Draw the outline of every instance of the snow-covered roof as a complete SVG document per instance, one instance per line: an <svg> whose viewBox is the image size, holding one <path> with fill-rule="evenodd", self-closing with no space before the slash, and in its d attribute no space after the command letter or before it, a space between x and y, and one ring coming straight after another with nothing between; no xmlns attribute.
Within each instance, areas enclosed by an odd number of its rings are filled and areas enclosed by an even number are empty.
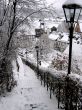
<svg viewBox="0 0 82 110"><path fill-rule="evenodd" d="M59 34L58 34L54 32L52 33L48 36L48 37L53 40L57 40L55 39L59 38Z"/></svg>
<svg viewBox="0 0 82 110"><path fill-rule="evenodd" d="M69 28L68 24L64 21L60 24L59 25L57 30L60 32L64 32L68 33L69 32Z"/></svg>
<svg viewBox="0 0 82 110"><path fill-rule="evenodd" d="M59 23L50 22L46 22L45 27L50 28L52 28L54 26L57 28L59 24Z"/></svg>
<svg viewBox="0 0 82 110"><path fill-rule="evenodd" d="M64 33L63 34L63 38L62 36L61 41L66 41L67 43L68 39L68 34Z"/></svg>

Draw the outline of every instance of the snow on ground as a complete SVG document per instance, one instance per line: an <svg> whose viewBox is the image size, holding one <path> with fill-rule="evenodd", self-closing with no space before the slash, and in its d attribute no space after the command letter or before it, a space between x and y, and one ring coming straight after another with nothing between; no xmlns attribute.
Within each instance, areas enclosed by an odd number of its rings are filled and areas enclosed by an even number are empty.
<svg viewBox="0 0 82 110"><path fill-rule="evenodd" d="M57 107L57 101L54 95L52 99L49 99L49 91L48 93L45 87L44 89L44 87L40 85L40 83L39 78L38 80L34 72L34 71L24 64L22 62L20 57L17 58L17 59L20 66L19 72L17 72L17 70L16 65L14 60L13 62L13 66L14 66L13 70L15 77L17 81L18 82L16 87L11 91L13 92L8 93L0 98L0 106L1 110L58 110Z"/></svg>
<svg viewBox="0 0 82 110"><path fill-rule="evenodd" d="M31 59L34 64L36 61L35 57L34 59L34 54L30 53L26 56L28 57L31 62Z"/></svg>
<svg viewBox="0 0 82 110"><path fill-rule="evenodd" d="M78 62L79 67L82 72L82 45L78 44L73 42L73 55Z"/></svg>
<svg viewBox="0 0 82 110"><path fill-rule="evenodd" d="M77 60L78 65L81 71L82 71L82 45L80 44L78 44L74 41L76 40L73 40L72 53L72 57L76 60ZM68 54L69 50L69 45L64 52L64 54Z"/></svg>
<svg viewBox="0 0 82 110"><path fill-rule="evenodd" d="M41 67L48 68L49 67L49 63L45 62L46 61L41 61Z"/></svg>

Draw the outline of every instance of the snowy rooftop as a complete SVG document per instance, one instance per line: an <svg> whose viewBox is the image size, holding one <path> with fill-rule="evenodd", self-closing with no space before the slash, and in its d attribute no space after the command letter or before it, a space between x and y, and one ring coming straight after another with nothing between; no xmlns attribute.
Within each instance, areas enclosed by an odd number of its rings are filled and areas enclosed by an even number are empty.
<svg viewBox="0 0 82 110"><path fill-rule="evenodd" d="M59 35L60 33L63 37L59 40L62 41L67 42L68 40L68 36L70 36L66 33L61 34L61 33L54 32L50 34L49 37L51 40L55 40L59 38L61 36Z"/></svg>
<svg viewBox="0 0 82 110"><path fill-rule="evenodd" d="M58 27L59 23L49 22L48 21L45 25L45 27L50 28L54 27L52 26Z"/></svg>
<svg viewBox="0 0 82 110"><path fill-rule="evenodd" d="M59 34L58 34L54 32L50 34L49 37L51 40L57 40L55 39L59 38Z"/></svg>
<svg viewBox="0 0 82 110"><path fill-rule="evenodd" d="M64 33L63 34L63 38L62 36L61 41L66 41L67 43L68 39L68 34Z"/></svg>

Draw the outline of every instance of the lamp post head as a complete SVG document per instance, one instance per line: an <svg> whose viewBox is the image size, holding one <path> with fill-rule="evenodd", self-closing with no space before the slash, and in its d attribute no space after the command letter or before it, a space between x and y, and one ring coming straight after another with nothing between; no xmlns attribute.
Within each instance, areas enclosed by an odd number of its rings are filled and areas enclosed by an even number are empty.
<svg viewBox="0 0 82 110"><path fill-rule="evenodd" d="M71 23L78 22L78 18L79 19L82 8L82 0L76 1L78 0L68 0L62 5L63 11L64 9L64 14L66 19L66 23L67 22Z"/></svg>
<svg viewBox="0 0 82 110"><path fill-rule="evenodd" d="M35 46L36 51L38 51L39 47L40 46Z"/></svg>
<svg viewBox="0 0 82 110"><path fill-rule="evenodd" d="M43 19L42 21L41 19L39 20L40 24L40 28L42 28L44 25Z"/></svg>
<svg viewBox="0 0 82 110"><path fill-rule="evenodd" d="M39 23L40 22L43 20L39 19Z"/></svg>

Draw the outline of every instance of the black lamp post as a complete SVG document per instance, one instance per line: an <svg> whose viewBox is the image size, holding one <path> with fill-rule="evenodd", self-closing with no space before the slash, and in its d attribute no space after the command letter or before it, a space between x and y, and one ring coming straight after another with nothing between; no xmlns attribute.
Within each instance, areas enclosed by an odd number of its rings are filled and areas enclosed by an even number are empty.
<svg viewBox="0 0 82 110"><path fill-rule="evenodd" d="M28 54L27 50L27 48L25 53L26 55L26 61L27 59L27 52Z"/></svg>
<svg viewBox="0 0 82 110"><path fill-rule="evenodd" d="M69 37L69 56L68 67L68 71L66 79L67 84L66 82L66 93L64 94L66 94L65 109L66 110L72 110L71 105L69 105L69 97L68 99L69 95L68 97L69 83L69 77L68 76L71 72L71 64L72 50L72 43L73 35L74 27L74 23L77 23L80 16L80 15L82 8L82 4L81 6L82 2L81 0L75 1L77 0L69 0L65 2L62 7L64 11L64 16L65 14L66 21L69 25L70 26L69 29L69 34L70 32Z"/></svg>
<svg viewBox="0 0 82 110"><path fill-rule="evenodd" d="M44 31L43 27L44 29L44 24L43 20L40 19L39 21L40 23L40 28L42 32L41 33L42 35ZM40 59L41 57L42 49L41 42L42 44L41 36L39 40L40 40Z"/></svg>
<svg viewBox="0 0 82 110"><path fill-rule="evenodd" d="M79 1L73 0L69 0L65 2L66 3L62 5L64 6L62 6L64 11L65 19L66 17L66 22L69 23L69 27L70 25L69 29L70 33L69 38L69 57L68 70L68 74L70 74L71 68L71 63L72 49L72 41L73 35L74 25L75 21L77 23L80 16L80 14L82 9L82 5L81 7L82 2L80 3Z"/></svg>
<svg viewBox="0 0 82 110"><path fill-rule="evenodd" d="M39 77L39 46L35 46L37 59L37 74Z"/></svg>

